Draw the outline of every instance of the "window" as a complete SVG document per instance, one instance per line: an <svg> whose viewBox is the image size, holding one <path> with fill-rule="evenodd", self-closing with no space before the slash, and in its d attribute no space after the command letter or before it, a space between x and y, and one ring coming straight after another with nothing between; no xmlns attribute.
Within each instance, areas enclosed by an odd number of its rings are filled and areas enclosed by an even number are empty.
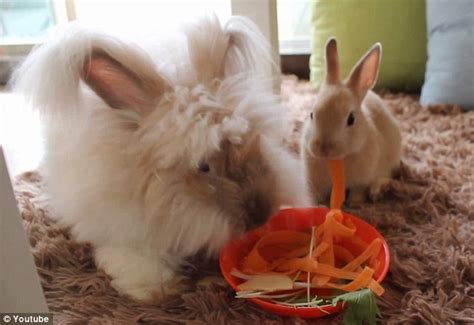
<svg viewBox="0 0 474 325"><path fill-rule="evenodd" d="M277 0L278 27L280 54L285 55L292 55L309 54L310 52L310 1L308 0Z"/></svg>
<svg viewBox="0 0 474 325"><path fill-rule="evenodd" d="M49 29L58 23L67 21L67 11L66 6L68 2L64 1L36 0L23 0L19 1L11 0L0 0L0 83L6 82L10 73L13 68L31 49L36 44L40 43L42 38Z"/></svg>
<svg viewBox="0 0 474 325"><path fill-rule="evenodd" d="M4 82L13 65L29 52L34 44L40 43L43 36L51 26L76 19L86 25L92 26L108 31L138 38L145 35L165 33L176 28L182 22L203 14L212 12L217 14L222 21L228 20L234 10L241 14L242 8L258 22L266 19L262 15L269 15L268 11L274 10L276 1L278 23L279 45L279 55L308 54L310 49L310 0L260 0L256 2L249 0L208 0L202 1L178 0L151 0L141 1L125 0L121 1L105 0L0 0L0 81Z"/></svg>

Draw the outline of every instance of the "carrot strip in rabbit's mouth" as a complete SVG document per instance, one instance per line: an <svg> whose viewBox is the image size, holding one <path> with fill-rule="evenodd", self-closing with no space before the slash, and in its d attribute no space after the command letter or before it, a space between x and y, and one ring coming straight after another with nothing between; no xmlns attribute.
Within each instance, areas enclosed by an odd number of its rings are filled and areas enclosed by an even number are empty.
<svg viewBox="0 0 474 325"><path fill-rule="evenodd" d="M329 164L330 173L332 182L332 186L330 202L330 209L340 209L345 199L345 182L344 161L342 158L337 160L329 160L328 164Z"/></svg>

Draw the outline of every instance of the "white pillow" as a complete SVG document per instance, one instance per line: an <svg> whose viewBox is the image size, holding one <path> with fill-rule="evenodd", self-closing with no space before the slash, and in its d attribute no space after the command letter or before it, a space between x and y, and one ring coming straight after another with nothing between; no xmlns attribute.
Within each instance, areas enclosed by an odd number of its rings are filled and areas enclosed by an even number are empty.
<svg viewBox="0 0 474 325"><path fill-rule="evenodd" d="M425 81L422 89L420 101L424 105L441 103L458 105L465 109L474 109L474 0L427 0L428 48L428 59L425 76Z"/></svg>

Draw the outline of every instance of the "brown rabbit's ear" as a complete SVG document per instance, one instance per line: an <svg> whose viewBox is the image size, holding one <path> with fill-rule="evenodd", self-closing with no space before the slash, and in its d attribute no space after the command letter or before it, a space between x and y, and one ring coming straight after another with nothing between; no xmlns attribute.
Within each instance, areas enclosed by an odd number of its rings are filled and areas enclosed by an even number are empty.
<svg viewBox="0 0 474 325"><path fill-rule="evenodd" d="M340 69L338 55L337 46L337 42L335 38L330 38L326 44L325 51L326 51L325 55L326 67L326 83L331 84L336 84L340 82Z"/></svg>
<svg viewBox="0 0 474 325"><path fill-rule="evenodd" d="M381 58L381 51L382 51L380 43L376 43L362 58L355 66L352 70L349 77L346 82L347 86L360 98L363 98L366 94L368 90L372 89L376 82L378 75Z"/></svg>
<svg viewBox="0 0 474 325"><path fill-rule="evenodd" d="M157 100L165 88L165 83L157 74L155 78L149 70L146 76L141 71L143 67L137 67L135 72L132 64L129 68L103 51L94 51L85 61L83 68L82 78L87 85L111 107L117 109L133 109L140 113L145 115L152 110Z"/></svg>

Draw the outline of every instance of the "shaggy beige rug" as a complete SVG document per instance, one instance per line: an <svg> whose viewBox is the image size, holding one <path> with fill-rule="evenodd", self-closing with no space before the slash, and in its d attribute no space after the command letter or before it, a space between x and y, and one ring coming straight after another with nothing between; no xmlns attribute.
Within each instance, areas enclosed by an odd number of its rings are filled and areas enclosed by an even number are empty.
<svg viewBox="0 0 474 325"><path fill-rule="evenodd" d="M417 96L386 94L382 96L400 122L403 134L403 162L400 176L393 181L381 201L375 204L367 204L350 212L362 217L379 229L385 236L391 248L392 265L384 286L387 292L379 301L383 324L445 324L474 323L474 195L474 112L464 113L455 107L445 106L423 108L419 105ZM284 318L265 313L246 301L234 299L232 290L220 281L217 263L213 262L199 273L191 262L185 271L190 277L189 290L181 295L172 297L161 303L145 305L120 296L111 286L108 276L96 268L89 244L76 242L70 235L68 229L59 225L49 217L52 213L40 174L36 172L28 172L17 178L15 186L16 194L49 307L53 311L57 324L127 324L136 322L166 324L315 324L321 321ZM299 82L295 77L288 77L283 80L282 97L293 114L294 137L289 140L289 145L296 150L296 140L313 98L314 91L307 82ZM326 318L322 323L341 323L341 316ZM206 275L215 275L214 281L196 281Z"/></svg>

